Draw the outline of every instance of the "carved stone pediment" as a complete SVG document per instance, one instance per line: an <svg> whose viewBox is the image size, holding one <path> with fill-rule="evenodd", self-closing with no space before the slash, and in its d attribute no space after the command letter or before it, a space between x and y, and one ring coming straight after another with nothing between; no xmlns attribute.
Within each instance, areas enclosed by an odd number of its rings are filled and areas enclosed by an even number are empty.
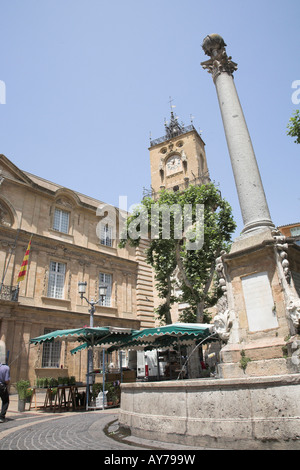
<svg viewBox="0 0 300 470"><path fill-rule="evenodd" d="M0 225L9 227L11 226L13 222L12 217L10 212L4 203L0 201Z"/></svg>
<svg viewBox="0 0 300 470"><path fill-rule="evenodd" d="M64 197L61 197L57 199L56 202L57 205L64 207L68 209L72 209L73 207L73 205L70 200Z"/></svg>

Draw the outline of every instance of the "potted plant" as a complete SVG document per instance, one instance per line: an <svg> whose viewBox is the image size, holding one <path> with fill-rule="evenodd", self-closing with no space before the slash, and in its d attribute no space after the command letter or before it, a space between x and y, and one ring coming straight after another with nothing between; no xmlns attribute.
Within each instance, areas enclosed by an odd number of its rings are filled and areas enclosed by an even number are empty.
<svg viewBox="0 0 300 470"><path fill-rule="evenodd" d="M63 386L64 380L64 378L62 377L58 377L58 386Z"/></svg>
<svg viewBox="0 0 300 470"><path fill-rule="evenodd" d="M118 402L118 388L114 383L110 382L108 383L106 388L108 392L107 395L107 405L109 406L116 405Z"/></svg>
<svg viewBox="0 0 300 470"><path fill-rule="evenodd" d="M69 385L71 386L76 384L76 380L75 376L71 376L68 381Z"/></svg>
<svg viewBox="0 0 300 470"><path fill-rule="evenodd" d="M101 393L103 388L102 383L94 383L92 386L92 398L95 399L98 395L100 391Z"/></svg>
<svg viewBox="0 0 300 470"><path fill-rule="evenodd" d="M39 386L39 388L47 388L48 384L48 379L46 377L42 377L38 379L37 378L37 382Z"/></svg>
<svg viewBox="0 0 300 470"><path fill-rule="evenodd" d="M50 388L54 388L58 386L58 380L52 377L48 379L48 385Z"/></svg>
<svg viewBox="0 0 300 470"><path fill-rule="evenodd" d="M18 394L18 411L23 412L25 411L25 405L26 401L30 399L32 392L30 388L30 382L26 380L21 380L16 383L16 386Z"/></svg>
<svg viewBox="0 0 300 470"><path fill-rule="evenodd" d="M35 386L36 388L40 388L40 382L41 384L40 378L37 377L35 381Z"/></svg>

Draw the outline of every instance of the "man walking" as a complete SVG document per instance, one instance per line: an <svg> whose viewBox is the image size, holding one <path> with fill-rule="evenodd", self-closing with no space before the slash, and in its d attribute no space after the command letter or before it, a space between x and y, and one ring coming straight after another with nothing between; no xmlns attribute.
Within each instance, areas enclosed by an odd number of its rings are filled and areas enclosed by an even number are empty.
<svg viewBox="0 0 300 470"><path fill-rule="evenodd" d="M0 416L0 423L6 422L5 421L5 417L9 404L9 395L8 388L10 381L10 367L0 362L0 395L2 402L2 406Z"/></svg>

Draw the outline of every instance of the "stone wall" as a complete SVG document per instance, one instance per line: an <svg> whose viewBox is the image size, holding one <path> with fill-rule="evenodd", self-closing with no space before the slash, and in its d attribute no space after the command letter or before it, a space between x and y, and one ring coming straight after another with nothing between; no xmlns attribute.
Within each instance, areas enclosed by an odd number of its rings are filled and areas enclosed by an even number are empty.
<svg viewBox="0 0 300 470"><path fill-rule="evenodd" d="M185 381L178 381L147 383L122 384L121 405L119 415L119 423L121 427L129 428L132 435L167 442L193 446L223 449L300 449L300 404L298 399L300 390L300 374L292 374L281 376L240 378L241 379L200 379Z"/></svg>

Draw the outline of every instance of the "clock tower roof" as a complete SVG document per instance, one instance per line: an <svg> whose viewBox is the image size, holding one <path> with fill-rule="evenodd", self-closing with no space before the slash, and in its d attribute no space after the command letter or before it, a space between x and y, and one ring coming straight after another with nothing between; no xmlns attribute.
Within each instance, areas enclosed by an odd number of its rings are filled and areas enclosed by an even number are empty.
<svg viewBox="0 0 300 470"><path fill-rule="evenodd" d="M184 126L183 124L179 124L178 119L178 117L175 117L173 111L171 111L171 113L170 122L165 121L165 124L166 136L168 139L168 140L183 133L184 131Z"/></svg>
<svg viewBox="0 0 300 470"><path fill-rule="evenodd" d="M165 120L164 127L165 125L165 135L159 138L152 140L150 137L150 148L157 145L167 141L173 138L187 133L193 131L197 133L201 140L202 140L195 128L193 124L186 126L182 123L178 123L178 117L173 114L175 113L171 110L170 120L168 121Z"/></svg>

